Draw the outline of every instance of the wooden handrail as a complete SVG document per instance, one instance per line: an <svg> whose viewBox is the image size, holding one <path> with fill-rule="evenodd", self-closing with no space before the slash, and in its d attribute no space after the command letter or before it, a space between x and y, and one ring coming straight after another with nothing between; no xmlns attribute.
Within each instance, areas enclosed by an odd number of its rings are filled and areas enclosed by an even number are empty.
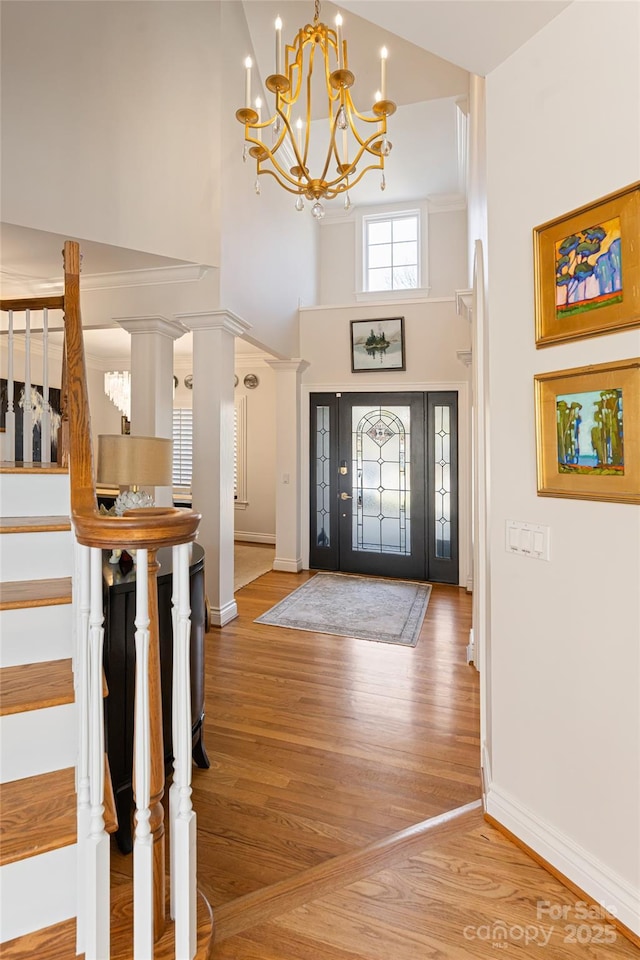
<svg viewBox="0 0 640 960"><path fill-rule="evenodd" d="M56 309L64 309L65 301L65 296L58 295L35 298L7 299L0 300L0 311L16 310L21 311L29 310Z"/></svg>
<svg viewBox="0 0 640 960"><path fill-rule="evenodd" d="M73 241L65 241L64 248L65 289L64 298L67 390L70 437L70 470L72 519L78 541L86 546L108 549L114 547L156 549L165 546L193 541L202 515L193 511L175 508L151 508L129 511L122 517L103 516L98 511L95 487L85 360L79 302L79 277L80 265L79 244Z"/></svg>

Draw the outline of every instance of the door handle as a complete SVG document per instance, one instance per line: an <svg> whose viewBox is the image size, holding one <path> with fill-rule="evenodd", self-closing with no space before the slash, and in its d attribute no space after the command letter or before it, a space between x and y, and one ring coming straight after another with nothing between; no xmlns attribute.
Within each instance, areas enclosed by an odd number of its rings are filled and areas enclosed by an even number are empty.
<svg viewBox="0 0 640 960"><path fill-rule="evenodd" d="M345 501L346 500L350 500L354 498L345 492L342 492L340 496L341 500Z"/></svg>

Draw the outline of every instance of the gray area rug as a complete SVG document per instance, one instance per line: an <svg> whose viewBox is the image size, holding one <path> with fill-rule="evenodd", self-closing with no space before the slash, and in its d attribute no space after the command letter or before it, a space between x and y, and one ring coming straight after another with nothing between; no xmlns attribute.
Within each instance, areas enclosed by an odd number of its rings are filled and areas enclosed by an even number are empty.
<svg viewBox="0 0 640 960"><path fill-rule="evenodd" d="M254 621L288 628L375 641L415 646L419 635L431 593L431 584L328 573L319 573Z"/></svg>

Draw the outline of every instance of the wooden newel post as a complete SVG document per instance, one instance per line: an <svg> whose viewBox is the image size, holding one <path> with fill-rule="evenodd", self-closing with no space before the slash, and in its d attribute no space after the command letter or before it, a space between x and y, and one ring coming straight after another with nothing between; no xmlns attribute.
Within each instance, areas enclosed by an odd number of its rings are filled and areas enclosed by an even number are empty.
<svg viewBox="0 0 640 960"><path fill-rule="evenodd" d="M148 585L150 630L149 669L149 696L151 759L150 802L150 828L153 839L154 915L154 938L157 942L165 930L165 841L164 812L162 801L164 793L165 771L162 719L162 706L159 637L157 573L160 565L157 561L157 550L149 550Z"/></svg>

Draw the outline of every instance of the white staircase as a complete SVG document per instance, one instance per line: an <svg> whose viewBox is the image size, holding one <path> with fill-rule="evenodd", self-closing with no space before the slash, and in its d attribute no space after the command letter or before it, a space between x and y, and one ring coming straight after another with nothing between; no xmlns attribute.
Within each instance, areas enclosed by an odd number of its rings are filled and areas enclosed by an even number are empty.
<svg viewBox="0 0 640 960"><path fill-rule="evenodd" d="M71 579L73 569L74 543L69 520L69 479L67 473L55 466L5 464L0 465L0 864L0 954L4 957L38 955L29 951L29 934L63 921L73 921L77 913L77 868L75 770L77 755L78 728L72 668L73 648L73 617Z"/></svg>

